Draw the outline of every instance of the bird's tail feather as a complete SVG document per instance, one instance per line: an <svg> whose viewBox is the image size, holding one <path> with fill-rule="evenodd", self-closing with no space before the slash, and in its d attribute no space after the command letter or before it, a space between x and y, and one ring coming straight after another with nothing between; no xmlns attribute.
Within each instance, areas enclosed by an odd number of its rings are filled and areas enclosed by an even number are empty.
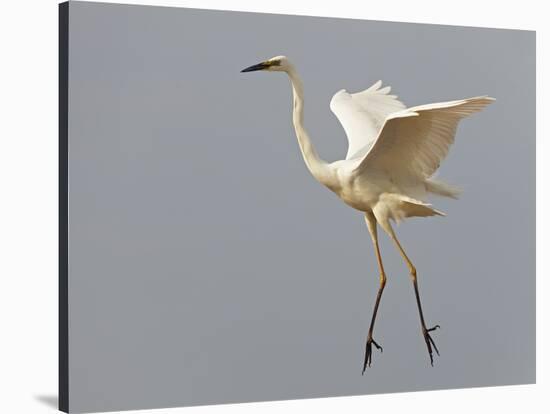
<svg viewBox="0 0 550 414"><path fill-rule="evenodd" d="M435 209L429 204L402 194L386 193L381 198L382 203L377 204L374 210L375 215L380 223L385 221L380 218L385 217L393 219L398 224L407 217L413 217L446 216L443 212Z"/></svg>
<svg viewBox="0 0 550 414"><path fill-rule="evenodd" d="M462 191L461 189L457 187L435 179L434 178L430 178L425 181L426 189L429 192L440 196L453 198L456 199L459 197Z"/></svg>

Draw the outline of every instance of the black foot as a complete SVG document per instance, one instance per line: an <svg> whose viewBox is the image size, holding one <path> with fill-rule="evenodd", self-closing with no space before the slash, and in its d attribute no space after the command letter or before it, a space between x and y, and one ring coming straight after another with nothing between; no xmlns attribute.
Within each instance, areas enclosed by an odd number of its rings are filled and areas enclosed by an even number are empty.
<svg viewBox="0 0 550 414"><path fill-rule="evenodd" d="M435 343L431 337L429 333L441 327L439 325L435 325L434 327L428 329L424 327L423 328L422 330L424 338L425 341L428 349L430 359L430 363L432 367L433 365L433 349L439 357L439 352L437 347Z"/></svg>
<svg viewBox="0 0 550 414"><path fill-rule="evenodd" d="M366 345L365 356L364 364L362 374L363 375L366 369L366 368L371 366L372 354L372 343L379 350L383 353L383 348L375 341L369 336L367 339Z"/></svg>

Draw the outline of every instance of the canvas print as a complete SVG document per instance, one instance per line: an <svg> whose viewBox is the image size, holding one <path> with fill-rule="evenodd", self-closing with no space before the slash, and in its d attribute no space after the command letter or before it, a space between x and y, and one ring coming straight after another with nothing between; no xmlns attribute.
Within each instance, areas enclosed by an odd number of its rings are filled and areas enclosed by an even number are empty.
<svg viewBox="0 0 550 414"><path fill-rule="evenodd" d="M535 379L535 32L524 31L70 1L60 6L60 409L71 413L534 383Z"/></svg>

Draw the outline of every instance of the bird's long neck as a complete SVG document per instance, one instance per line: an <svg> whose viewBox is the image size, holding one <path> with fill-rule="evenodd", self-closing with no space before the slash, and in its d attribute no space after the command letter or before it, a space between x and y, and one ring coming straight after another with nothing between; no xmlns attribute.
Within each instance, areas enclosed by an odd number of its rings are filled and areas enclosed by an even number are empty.
<svg viewBox="0 0 550 414"><path fill-rule="evenodd" d="M330 179L330 173L328 165L325 161L321 160L317 153L303 124L303 109L304 105L302 81L294 68L290 68L287 72L291 82L293 90L293 123L301 152L306 165L308 169L317 180L326 185Z"/></svg>

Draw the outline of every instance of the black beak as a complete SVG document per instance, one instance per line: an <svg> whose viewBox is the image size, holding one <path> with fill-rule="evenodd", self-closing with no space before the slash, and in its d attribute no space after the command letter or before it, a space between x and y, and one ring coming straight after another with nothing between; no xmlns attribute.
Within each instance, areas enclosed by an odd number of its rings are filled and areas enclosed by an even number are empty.
<svg viewBox="0 0 550 414"><path fill-rule="evenodd" d="M269 63L268 65L266 62L262 62L248 67L242 70L241 69L241 73L245 72L249 72L263 70L269 67Z"/></svg>

